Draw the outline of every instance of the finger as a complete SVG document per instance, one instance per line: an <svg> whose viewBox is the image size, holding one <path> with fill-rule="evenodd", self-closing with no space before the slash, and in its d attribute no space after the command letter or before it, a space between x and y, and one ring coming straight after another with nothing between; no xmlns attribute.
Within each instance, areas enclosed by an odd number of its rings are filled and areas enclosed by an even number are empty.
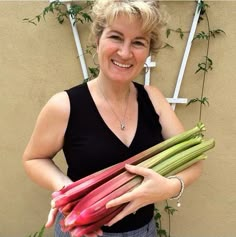
<svg viewBox="0 0 236 237"><path fill-rule="evenodd" d="M136 208L135 209L134 204L129 203L126 207L111 220L105 225L107 226L111 226L122 219L126 216L132 213L136 213L136 210L139 208Z"/></svg>
<svg viewBox="0 0 236 237"><path fill-rule="evenodd" d="M112 201L107 202L106 207L106 208L110 208L116 206L126 203L127 203L135 199L136 195L136 193L133 189L133 191L128 192L116 198L111 200Z"/></svg>
<svg viewBox="0 0 236 237"><path fill-rule="evenodd" d="M102 236L103 235L103 231L101 229L97 229L99 230L94 231L94 234L97 236ZM90 235L89 237L91 237Z"/></svg>
<svg viewBox="0 0 236 237"><path fill-rule="evenodd" d="M48 228L52 226L53 226L55 220L58 210L57 208L51 208L49 213L48 216L47 223L46 221L45 227Z"/></svg>
<svg viewBox="0 0 236 237"><path fill-rule="evenodd" d="M102 236L103 234L102 230L101 232L95 231L95 232L84 235L86 237L93 237Z"/></svg>
<svg viewBox="0 0 236 237"><path fill-rule="evenodd" d="M83 236L87 237L97 237L97 234L95 233L90 233Z"/></svg>
<svg viewBox="0 0 236 237"><path fill-rule="evenodd" d="M126 170L132 173L145 177L150 175L151 174L151 170L150 169L139 166L126 164L125 166Z"/></svg>
<svg viewBox="0 0 236 237"><path fill-rule="evenodd" d="M103 235L103 231L100 229L99 228L96 232L98 236L102 236Z"/></svg>

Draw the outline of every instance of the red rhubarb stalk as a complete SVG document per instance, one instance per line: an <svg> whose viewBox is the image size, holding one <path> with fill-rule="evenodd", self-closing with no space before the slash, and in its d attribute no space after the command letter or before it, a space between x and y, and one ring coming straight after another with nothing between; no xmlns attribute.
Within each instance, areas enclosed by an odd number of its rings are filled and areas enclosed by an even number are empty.
<svg viewBox="0 0 236 237"><path fill-rule="evenodd" d="M101 184L121 173L125 170L125 164L131 164L135 165L172 146L188 139L200 133L205 130L204 124L200 123L193 128L182 133L181 136L177 135L160 143L137 154L124 161L112 166L105 169L92 174L72 183L69 185L64 187L60 190L53 193L52 196L53 199L51 203L52 207L59 207L64 205L68 202L82 197Z"/></svg>
<svg viewBox="0 0 236 237"><path fill-rule="evenodd" d="M98 230L102 226L107 223L117 215L126 205L126 204L121 206L113 212L98 221L93 223L89 225L84 225L75 227L71 232L70 231L72 237L81 237L85 235L93 232Z"/></svg>

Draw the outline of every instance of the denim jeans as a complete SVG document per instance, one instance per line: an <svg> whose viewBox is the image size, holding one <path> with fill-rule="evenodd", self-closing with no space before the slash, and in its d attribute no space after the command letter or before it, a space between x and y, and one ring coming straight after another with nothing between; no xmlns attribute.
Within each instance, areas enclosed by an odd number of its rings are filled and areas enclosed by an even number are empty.
<svg viewBox="0 0 236 237"><path fill-rule="evenodd" d="M156 227L154 219L152 219L149 223L142 227L138 229L131 231L120 233L112 233L104 232L102 237L157 237L157 234ZM65 233L61 231L60 223L59 225L60 220L63 216L60 212L57 216L55 224L54 237L70 237L70 234L67 232Z"/></svg>

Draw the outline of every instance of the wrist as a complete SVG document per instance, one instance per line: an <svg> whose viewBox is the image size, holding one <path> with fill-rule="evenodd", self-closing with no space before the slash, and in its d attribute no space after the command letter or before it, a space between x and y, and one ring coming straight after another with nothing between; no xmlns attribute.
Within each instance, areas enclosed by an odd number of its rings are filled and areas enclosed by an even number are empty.
<svg viewBox="0 0 236 237"><path fill-rule="evenodd" d="M172 186L171 191L174 191L172 192L171 193L171 194L169 198L169 200L177 200L177 207L180 207L181 206L180 199L184 191L184 186L185 188L184 181L178 176L171 176L167 177L167 178L172 181Z"/></svg>
<svg viewBox="0 0 236 237"><path fill-rule="evenodd" d="M54 184L53 191L59 191L66 186L72 183L74 183L66 176L63 177Z"/></svg>

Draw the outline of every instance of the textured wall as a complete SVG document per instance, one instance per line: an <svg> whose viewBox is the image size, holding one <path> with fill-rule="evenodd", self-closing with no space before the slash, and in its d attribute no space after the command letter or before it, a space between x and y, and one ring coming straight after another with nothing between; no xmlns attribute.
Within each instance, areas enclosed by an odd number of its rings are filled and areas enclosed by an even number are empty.
<svg viewBox="0 0 236 237"><path fill-rule="evenodd" d="M59 25L52 15L47 18L46 22L42 21L38 26L23 23L22 18L38 15L48 3L44 1L0 1L0 106L1 110L0 123L0 189L1 197L0 226L0 236L15 237L26 236L40 228L46 220L50 199L50 193L40 188L29 180L24 173L21 162L21 156L30 136L40 109L53 94L81 82L82 75L74 41L69 22ZM179 237L213 237L217 236L232 237L236 235L235 224L236 215L234 211L236 207L236 197L235 190L236 180L234 155L236 151L234 144L236 137L236 105L234 97L236 83L234 78L235 70L234 66L236 41L235 28L236 17L235 13L236 1L209 1L208 13L213 29L220 28L224 30L226 34L213 39L210 48L210 57L214 61L213 70L207 76L205 96L209 98L210 106L203 109L203 120L207 127L206 136L216 138L216 148L209 153L209 159L205 161L205 166L203 174L199 180L185 191L182 206L172 218L172 236ZM167 97L172 96L186 42L187 36L182 40L173 33L168 41L175 48L161 50L157 58L157 68L153 69L151 83L160 87ZM206 49L206 42L200 41L194 41L181 89L180 97L187 98L194 98L200 96L202 79L201 74L195 74L197 63L202 60ZM187 31L190 27L195 7L194 1L164 1L167 9L171 16L169 24L172 29L180 28ZM177 105L176 111L187 129L194 126L198 120L199 106L196 104L189 107L182 105ZM86 45L89 29L85 26L80 26L79 30L83 44ZM56 162L65 170L62 153L57 155ZM198 27L198 31L206 29L206 23L204 20ZM172 201L170 205L176 205ZM50 229L47 235L51 235Z"/></svg>

